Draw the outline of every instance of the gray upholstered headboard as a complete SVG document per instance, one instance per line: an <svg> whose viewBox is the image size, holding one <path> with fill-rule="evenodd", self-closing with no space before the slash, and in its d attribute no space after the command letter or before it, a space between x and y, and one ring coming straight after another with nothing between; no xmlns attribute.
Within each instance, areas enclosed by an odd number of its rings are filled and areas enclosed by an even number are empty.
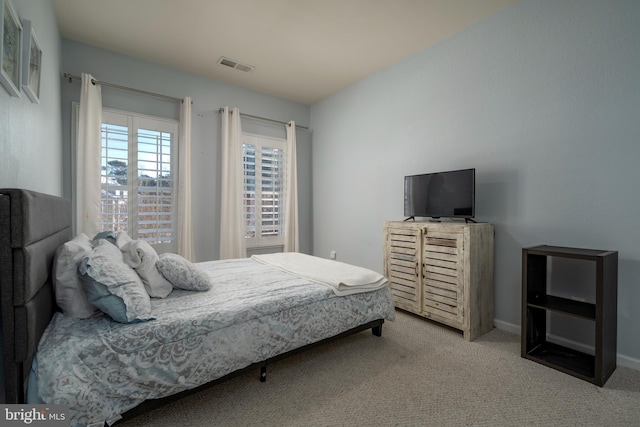
<svg viewBox="0 0 640 427"><path fill-rule="evenodd" d="M70 202L62 198L26 190L14 189L0 189L0 290L3 342L5 395L5 403L23 403L25 399L26 385L32 359L41 336L56 309L52 279L52 264L56 248L72 238Z"/></svg>

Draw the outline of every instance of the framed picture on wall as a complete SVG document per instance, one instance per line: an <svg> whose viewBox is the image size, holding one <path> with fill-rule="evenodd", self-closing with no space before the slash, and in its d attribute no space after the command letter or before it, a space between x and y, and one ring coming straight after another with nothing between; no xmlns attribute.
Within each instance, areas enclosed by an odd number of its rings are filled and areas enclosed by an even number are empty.
<svg viewBox="0 0 640 427"><path fill-rule="evenodd" d="M30 20L23 20L22 63L22 85L25 92L32 102L39 103L40 93L41 70L42 56L42 51L34 30Z"/></svg>
<svg viewBox="0 0 640 427"><path fill-rule="evenodd" d="M0 10L0 27L2 35L2 43L0 47L0 82L11 95L18 97L20 96L21 80L21 39L22 27L20 21L9 0L0 0L2 4Z"/></svg>

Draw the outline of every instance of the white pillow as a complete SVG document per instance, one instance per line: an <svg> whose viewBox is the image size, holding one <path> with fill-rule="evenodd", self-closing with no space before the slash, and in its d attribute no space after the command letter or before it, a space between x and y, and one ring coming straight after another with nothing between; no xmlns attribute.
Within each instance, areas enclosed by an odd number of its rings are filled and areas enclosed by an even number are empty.
<svg viewBox="0 0 640 427"><path fill-rule="evenodd" d="M116 246L120 249L122 250L123 247L128 243L132 241L132 239L127 233L123 231L119 231L116 235L115 242Z"/></svg>
<svg viewBox="0 0 640 427"><path fill-rule="evenodd" d="M72 240L65 243L57 248L54 258L53 265L53 273L54 291L57 304L65 315L76 318L86 319L93 316L99 312L98 308L89 302L85 291L78 274L78 265L82 258L92 250L91 244L89 238L86 234L81 233Z"/></svg>
<svg viewBox="0 0 640 427"><path fill-rule="evenodd" d="M142 240L130 240L121 247L124 262L135 270L140 277L149 296L156 298L164 298L172 292L173 288L172 284L157 270L156 263L159 258L157 253L150 244Z"/></svg>

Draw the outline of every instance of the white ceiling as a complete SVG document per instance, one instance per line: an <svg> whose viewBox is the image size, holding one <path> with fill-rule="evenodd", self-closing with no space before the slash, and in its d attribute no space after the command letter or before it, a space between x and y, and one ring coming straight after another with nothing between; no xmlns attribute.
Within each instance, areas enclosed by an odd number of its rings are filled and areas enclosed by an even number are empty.
<svg viewBox="0 0 640 427"><path fill-rule="evenodd" d="M305 104L310 105L384 68L450 36L516 2L516 0L134 0L52 0L62 37L138 58ZM246 73L217 64L221 56L256 67L254 71Z"/></svg>

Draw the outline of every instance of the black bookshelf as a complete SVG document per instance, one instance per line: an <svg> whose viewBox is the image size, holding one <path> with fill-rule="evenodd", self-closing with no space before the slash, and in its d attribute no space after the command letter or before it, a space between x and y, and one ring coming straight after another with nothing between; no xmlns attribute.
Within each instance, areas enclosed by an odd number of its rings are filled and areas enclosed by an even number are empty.
<svg viewBox="0 0 640 427"><path fill-rule="evenodd" d="M602 387L616 368L617 342L617 288L618 252L542 245L523 249L522 256L522 311L521 356L590 382ZM595 263L596 278L595 283L595 303L583 302L548 294L547 271L547 261L549 257L571 258L583 260ZM547 341L547 311L558 313L562 316L576 317L595 323L595 343L594 356L570 348Z"/></svg>

